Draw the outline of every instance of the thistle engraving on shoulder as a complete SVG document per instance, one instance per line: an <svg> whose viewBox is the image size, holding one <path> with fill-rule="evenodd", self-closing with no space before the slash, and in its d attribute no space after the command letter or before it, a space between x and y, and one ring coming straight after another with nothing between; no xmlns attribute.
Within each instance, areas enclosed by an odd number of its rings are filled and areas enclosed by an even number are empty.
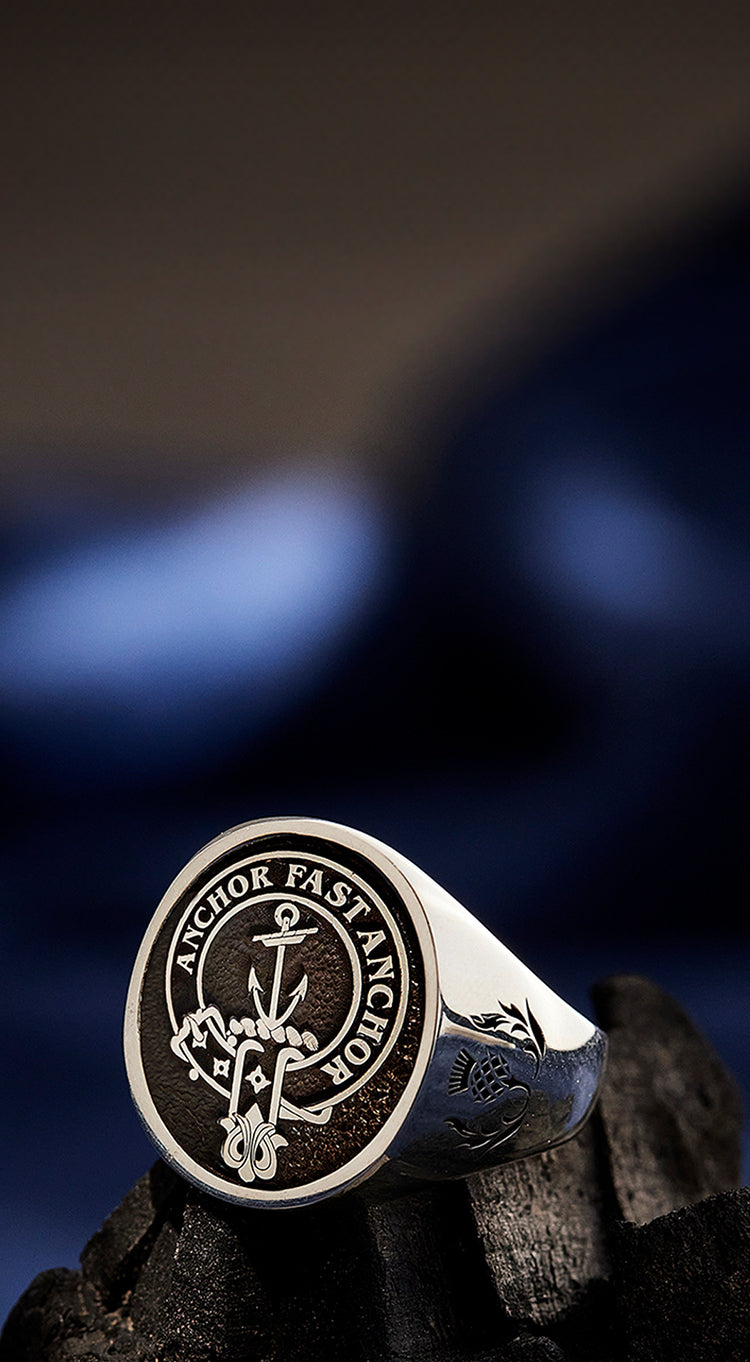
<svg viewBox="0 0 750 1362"><path fill-rule="evenodd" d="M476 1056L463 1046L459 1051L450 1070L447 1087L449 1096L454 1097L465 1094L485 1107L496 1106L500 1124L488 1128L485 1121L480 1128L451 1115L445 1121L458 1135L462 1144L476 1152L490 1152L516 1135L524 1122L531 1095L530 1085L513 1074L505 1052L497 1045L487 1046ZM507 1039L518 1050L530 1056L534 1064L533 1077L537 1076L547 1048L543 1032L526 999L524 1011L515 1004L498 1003L499 1011L465 1017L446 1009L451 1020L463 1027Z"/></svg>

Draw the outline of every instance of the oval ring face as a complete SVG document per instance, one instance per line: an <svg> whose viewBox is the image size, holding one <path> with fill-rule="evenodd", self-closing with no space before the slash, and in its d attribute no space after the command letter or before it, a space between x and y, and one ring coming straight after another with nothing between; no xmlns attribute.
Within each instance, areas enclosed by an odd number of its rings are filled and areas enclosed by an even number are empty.
<svg viewBox="0 0 750 1362"><path fill-rule="evenodd" d="M381 1162L411 1106L429 1062L437 1021L434 950L422 907L401 872L355 833L313 820L278 819L249 824L225 834L198 854L167 892L146 935L131 981L125 1028L126 1061L134 1101L149 1132L166 1159L202 1188L228 1200L265 1205L292 1205L318 1199L368 1176Z"/></svg>

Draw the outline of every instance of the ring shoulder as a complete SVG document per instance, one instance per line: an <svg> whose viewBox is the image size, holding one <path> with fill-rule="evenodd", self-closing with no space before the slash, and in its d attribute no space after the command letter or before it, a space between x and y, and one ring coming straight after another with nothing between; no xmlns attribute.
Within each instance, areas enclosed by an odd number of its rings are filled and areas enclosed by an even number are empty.
<svg viewBox="0 0 750 1362"><path fill-rule="evenodd" d="M590 1114L599 1093L606 1060L607 1038L599 1028L560 998L461 905L419 869L410 865L407 870L424 906L433 937L440 990L440 1017L433 1056L415 1103L389 1154L400 1172L423 1178L455 1177L548 1148L574 1135Z"/></svg>

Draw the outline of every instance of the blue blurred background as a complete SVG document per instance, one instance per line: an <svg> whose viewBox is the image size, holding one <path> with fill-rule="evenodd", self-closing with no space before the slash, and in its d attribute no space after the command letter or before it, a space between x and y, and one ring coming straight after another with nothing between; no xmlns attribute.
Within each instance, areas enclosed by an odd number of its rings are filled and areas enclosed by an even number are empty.
<svg viewBox="0 0 750 1362"><path fill-rule="evenodd" d="M333 818L383 837L454 892L560 993L587 1011L589 984L610 972L636 970L660 981L689 1008L749 1093L750 934L747 921L747 769L750 756L750 215L738 156L719 191L708 157L691 178L674 174L660 219L579 201L574 257L552 232L547 257L519 302L501 281L529 210L520 170L527 148L506 152L506 179L516 184L506 215L473 165L471 177L428 182L456 218L449 254L461 268L477 242L460 224L461 204L487 207L486 261L497 261L442 312L405 298L420 334L393 327L394 361L387 380L364 339L369 401L349 399L362 377L351 355L361 297L347 291L347 327L333 297L330 315L300 294L310 347L332 345L327 393L339 382L350 425L305 401L294 349L272 374L237 355L220 317L195 314L190 291L172 321L175 344L188 316L274 396L256 430L243 396L221 388L180 425L172 374L150 348L147 322L127 343L168 392L129 420L120 324L130 331L137 314L94 282L81 314L113 314L106 373L94 402L89 363L98 345L81 345L59 262L85 248L64 236L70 183L97 206L102 185L87 169L83 110L110 114L102 146L123 157L102 81L119 35L17 32L18 53L61 77L72 61L91 77L45 219L62 255L49 280L34 345L7 323L10 383L0 512L0 732L6 785L0 871L2 946L1 1314L39 1269L69 1263L154 1156L131 1108L120 1053L121 1007L142 933L163 891L197 847L240 820L289 811ZM287 94L315 36L320 88L332 53L339 76L375 59L390 73L405 128L415 95L393 55L404 46L396 20L385 37L339 25L311 36L292 61L293 32L265 29L257 40L276 55ZM437 233L432 200L412 163L415 214L408 233L358 261L370 292L355 334L373 338L373 294L394 297ZM442 90L441 116L468 138L462 94L478 71L446 32L423 36L411 25L412 71ZM206 57L201 29L176 53L162 29L139 52L127 47L132 88L163 91L182 60L214 62L199 108L212 109L232 36ZM383 164L356 168L366 197L373 178L398 184L403 148L377 140L382 83L351 147L381 147ZM12 146L18 163L54 152L55 105L48 86ZM304 195L287 237L309 270L346 257L334 223L311 248ZM552 34L536 74L540 174L555 199L544 74L561 36ZM255 167L233 152L247 182L239 207L281 216L285 178L258 196ZM490 76L521 59L535 35L494 31ZM154 242L150 180L139 234L119 242L120 265ZM581 134L581 95L567 92L582 167L595 177L599 148ZM243 301L261 337L286 315L278 297ZM136 170L161 155L165 121L150 108L157 153L143 144L125 165L137 199ZM495 133L514 125L495 84L477 98ZM716 160L750 141L740 100L731 139L711 128ZM39 236L11 235L30 299ZM263 152L284 160L299 124L275 120ZM608 53L617 70L621 34L587 30L592 59ZM61 349L45 397L44 332L58 326ZM30 221L50 193L48 178L21 197ZM584 93L593 124L611 95L596 85ZM83 213L92 260L102 215ZM179 170L164 171L179 220ZM211 274L213 238L194 257ZM697 63L706 32L693 24Z"/></svg>

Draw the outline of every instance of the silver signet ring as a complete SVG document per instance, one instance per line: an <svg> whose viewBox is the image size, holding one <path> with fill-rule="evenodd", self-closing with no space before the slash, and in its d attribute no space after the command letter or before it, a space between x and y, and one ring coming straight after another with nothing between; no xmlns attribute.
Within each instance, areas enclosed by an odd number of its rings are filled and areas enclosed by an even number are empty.
<svg viewBox="0 0 750 1362"><path fill-rule="evenodd" d="M327 821L286 817L249 822L219 836L195 856L168 889L146 933L135 964L127 1001L124 1040L129 1081L137 1110L163 1158L199 1187L227 1201L264 1207L305 1205L373 1178L372 1190L398 1180L452 1178L549 1148L573 1136L593 1110L606 1056L605 1034L553 993L458 902L403 856L366 834Z"/></svg>

